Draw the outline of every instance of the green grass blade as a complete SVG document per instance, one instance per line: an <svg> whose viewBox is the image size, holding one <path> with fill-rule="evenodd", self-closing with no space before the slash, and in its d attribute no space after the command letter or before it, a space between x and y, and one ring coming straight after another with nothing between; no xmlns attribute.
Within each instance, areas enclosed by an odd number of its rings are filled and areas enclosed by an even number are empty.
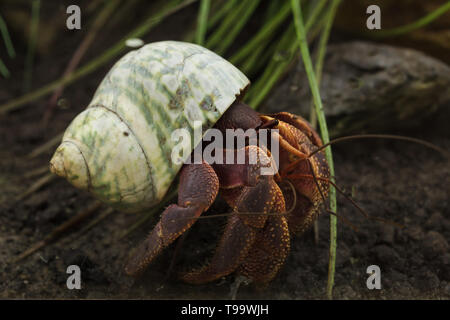
<svg viewBox="0 0 450 320"><path fill-rule="evenodd" d="M305 30L307 34L313 25L317 20L320 14L324 8L327 2L327 0L321 0L315 5L311 11L311 14L306 18L305 29Z"/></svg>
<svg viewBox="0 0 450 320"><path fill-rule="evenodd" d="M236 22L240 15L240 11L245 7L245 3L243 2L238 3L231 8L228 14L224 16L220 24L211 35L206 42L205 45L208 48L215 48L223 39L232 27Z"/></svg>
<svg viewBox="0 0 450 320"><path fill-rule="evenodd" d="M234 6L237 0L227 0L222 6L220 2L214 2L210 9L209 17L208 19L206 32L211 29L230 11ZM183 37L183 41L190 42L194 42L196 35L196 26L194 26L191 31L190 31Z"/></svg>
<svg viewBox="0 0 450 320"><path fill-rule="evenodd" d="M208 23L208 29L212 28L233 8L235 8L235 6L238 1L236 0L225 0L225 2L209 20Z"/></svg>
<svg viewBox="0 0 450 320"><path fill-rule="evenodd" d="M236 23L232 27L226 35L226 37L219 44L216 51L218 54L223 55L235 39L242 29L246 24L258 6L261 0L252 0L249 4L243 1L242 2L246 4L242 13Z"/></svg>
<svg viewBox="0 0 450 320"><path fill-rule="evenodd" d="M11 58L15 58L16 53L15 52L14 47L11 40L7 27L7 26L2 16L0 14L0 31L9 56Z"/></svg>
<svg viewBox="0 0 450 320"><path fill-rule="evenodd" d="M277 82L286 71L296 55L296 49L298 45L295 34L294 26L292 24L285 33L274 51L273 57L263 74L254 85L250 89L248 96L245 97L245 101L248 101L249 105L256 109L258 108L260 104L270 92L271 90ZM319 16L326 4L327 0L321 0L313 9L306 22L305 31L309 34L310 38L314 38L322 22L318 22ZM313 27L312 33L309 31ZM285 55L285 58L280 57Z"/></svg>
<svg viewBox="0 0 450 320"><path fill-rule="evenodd" d="M206 43L206 47L214 50L218 54L222 55L231 44L239 33L250 17L258 5L261 0L253 0L248 2L242 1L232 10L230 14L225 17L223 21L217 29L211 36Z"/></svg>
<svg viewBox="0 0 450 320"><path fill-rule="evenodd" d="M246 99L251 107L257 109L259 105L264 99L270 91L273 86L280 77L291 60L291 50L289 50L295 38L295 34L293 24L291 23L277 44L275 50L273 50L272 58L269 64L265 69L262 75L251 89Z"/></svg>
<svg viewBox="0 0 450 320"><path fill-rule="evenodd" d="M316 109L317 117L319 123L322 139L324 144L329 143L329 136L318 85L313 68L308 46L304 24L300 5L298 0L291 0L292 11L293 13L298 41L300 46L300 51L307 75ZM337 221L336 217L331 215L330 218L330 258L327 289L327 294L328 298L332 298L332 291L334 283L334 276L337 241ZM334 168L331 148L329 147L325 149L326 157L330 170L330 179L334 180ZM330 185L330 207L331 211L336 212L337 208L336 197L336 190ZM340 0L333 0L330 11L333 12L333 17Z"/></svg>
<svg viewBox="0 0 450 320"><path fill-rule="evenodd" d="M290 7L287 1L281 8L260 30L249 42L245 43L243 47L234 55L230 59L231 64L238 64L246 57L260 47L263 40L267 39L275 32L278 27L288 16L290 12Z"/></svg>
<svg viewBox="0 0 450 320"><path fill-rule="evenodd" d="M5 78L9 78L10 74L10 73L6 66L0 58L0 74Z"/></svg>
<svg viewBox="0 0 450 320"><path fill-rule="evenodd" d="M55 89L63 85L67 85L91 73L111 60L123 51L126 47L125 43L128 38L139 38L162 21L166 17L197 1L198 0L187 0L178 5L169 7L161 13L155 16L150 17L134 30L99 57L91 61L67 77L64 77L36 90L4 104L0 106L0 115L4 114L10 111L18 108L26 104L50 93Z"/></svg>
<svg viewBox="0 0 450 320"><path fill-rule="evenodd" d="M326 23L319 40L315 68L315 72L318 86L320 87L322 73L323 67L323 63L326 51L327 42L328 42L330 32L332 25L333 20L334 22L334 16L335 12L330 9L327 14ZM310 124L316 129L317 116L315 110L315 106L312 100L310 111Z"/></svg>
<svg viewBox="0 0 450 320"><path fill-rule="evenodd" d="M370 32L365 33L373 37L390 37L402 35L420 28L425 26L430 23L449 10L450 10L450 1L447 1L446 3L427 15L416 21L410 24L395 28L391 29L381 30L374 30Z"/></svg>
<svg viewBox="0 0 450 320"><path fill-rule="evenodd" d="M198 18L198 23L196 33L196 43L203 46L204 42L207 28L208 17L210 8L210 0L201 0L201 1Z"/></svg>

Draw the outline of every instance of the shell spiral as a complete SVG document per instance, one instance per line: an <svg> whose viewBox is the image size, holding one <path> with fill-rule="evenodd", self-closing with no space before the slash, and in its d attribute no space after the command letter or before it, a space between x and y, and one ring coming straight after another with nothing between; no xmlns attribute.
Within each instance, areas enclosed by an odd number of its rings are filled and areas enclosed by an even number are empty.
<svg viewBox="0 0 450 320"><path fill-rule="evenodd" d="M101 200L125 211L140 211L157 204L164 196L182 165L171 160L172 151L177 142L171 136L175 129L185 128L192 138L191 146L197 145L202 137L194 136L194 130L200 126L203 134L214 124L249 84L249 80L240 71L227 61L209 50L194 44L172 41L162 41L148 44L137 50L129 52L117 62L102 81L88 107L75 118L66 130L61 143L51 160L50 167L53 172L64 177L76 187L87 190Z"/></svg>

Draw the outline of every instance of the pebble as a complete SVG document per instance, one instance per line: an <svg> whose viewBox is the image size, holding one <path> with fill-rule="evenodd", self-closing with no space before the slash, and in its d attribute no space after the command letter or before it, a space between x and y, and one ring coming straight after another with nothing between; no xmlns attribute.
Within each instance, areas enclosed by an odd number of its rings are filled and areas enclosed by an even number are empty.
<svg viewBox="0 0 450 320"><path fill-rule="evenodd" d="M413 225L415 226L408 227L406 231L406 233L410 239L417 241L420 241L424 239L425 235L421 227L417 225Z"/></svg>
<svg viewBox="0 0 450 320"><path fill-rule="evenodd" d="M442 236L439 232L435 231L429 231L426 235L424 241L424 253L425 257L429 259L447 253L448 251L449 246L447 241L444 236Z"/></svg>
<svg viewBox="0 0 450 320"><path fill-rule="evenodd" d="M381 263L380 268L383 269L383 266L394 266L401 267L402 261L398 253L392 248L386 245L378 245L372 250L376 260L374 263Z"/></svg>
<svg viewBox="0 0 450 320"><path fill-rule="evenodd" d="M423 273L419 274L415 280L416 280L417 287L422 291L428 291L439 288L439 283L440 283L439 279L436 274L426 269Z"/></svg>
<svg viewBox="0 0 450 320"><path fill-rule="evenodd" d="M442 222L445 220L440 212L434 212L426 222L425 225L427 228L435 230L440 230L442 226Z"/></svg>
<svg viewBox="0 0 450 320"><path fill-rule="evenodd" d="M444 293L448 295L449 297L450 295L450 283L447 283L444 288Z"/></svg>
<svg viewBox="0 0 450 320"><path fill-rule="evenodd" d="M391 244L394 242L395 230L394 226L384 224L386 225L380 225L379 229L379 233L378 242L384 243Z"/></svg>
<svg viewBox="0 0 450 320"><path fill-rule="evenodd" d="M415 215L419 217L424 217L426 216L426 212L424 208L419 208L415 211Z"/></svg>
<svg viewBox="0 0 450 320"><path fill-rule="evenodd" d="M335 288L335 296L336 296L340 299L355 299L359 296L357 294L350 285L342 285L344 286L339 286Z"/></svg>

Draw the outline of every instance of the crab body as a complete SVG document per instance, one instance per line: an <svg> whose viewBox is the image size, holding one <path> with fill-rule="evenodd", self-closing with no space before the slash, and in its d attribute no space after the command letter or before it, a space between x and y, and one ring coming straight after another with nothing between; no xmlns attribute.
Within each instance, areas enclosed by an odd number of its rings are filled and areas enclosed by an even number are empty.
<svg viewBox="0 0 450 320"><path fill-rule="evenodd" d="M208 50L196 45L170 41L151 44L128 54L117 63L104 79L87 109L75 118L67 130L51 162L52 171L67 178L73 185L87 190L102 200L126 211L137 211L152 206L160 201L177 175L179 176L178 201L166 208L150 234L133 253L126 267L126 272L131 275L140 275L158 254L192 226L200 215L210 207L220 192L232 210L214 256L208 265L183 275L182 280L191 283L206 283L235 272L261 283L267 283L277 274L288 254L292 235L306 229L316 217L318 206L327 195L329 171L323 152L308 155L322 145L320 138L303 118L287 113L261 115L240 101L241 93L249 83L248 79L230 63ZM254 130L259 134L265 129L269 129L271 135L279 144L279 167L270 174L262 174L262 169L274 166L275 161L269 145L264 147L250 143L235 149L229 149L227 144L214 152L231 153L233 160L240 153L244 155L244 162L218 163L201 162L174 164L170 155L175 143L170 135L174 129L185 128L192 134L199 125L204 135L212 126L224 133L231 129ZM209 144L193 134L192 146L207 147Z"/></svg>

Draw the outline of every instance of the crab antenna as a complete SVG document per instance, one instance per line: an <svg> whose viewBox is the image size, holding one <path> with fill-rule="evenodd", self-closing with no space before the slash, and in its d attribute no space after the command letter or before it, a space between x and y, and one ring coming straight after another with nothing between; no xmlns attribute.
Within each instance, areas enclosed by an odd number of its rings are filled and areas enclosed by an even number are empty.
<svg viewBox="0 0 450 320"><path fill-rule="evenodd" d="M335 189L349 201L351 202L353 206L357 208L357 209L365 218L370 220L374 220L395 226L395 227L404 228L405 226L396 222L377 217L372 217L363 209L358 205L356 201L344 192L341 188L337 186L337 184L329 179L320 177L316 177L309 175L304 174L300 174L296 175L295 174L287 176L287 178L291 177L300 178L305 178L321 180L325 181L329 183L335 187ZM335 213L334 214L337 216Z"/></svg>
<svg viewBox="0 0 450 320"><path fill-rule="evenodd" d="M449 159L450 159L450 154L448 151L441 148L431 143L421 139L403 136L398 135L380 134L362 134L360 135L355 135L342 137L334 139L327 143L323 145L309 154L307 158L312 156L321 151L327 147L335 143L349 140L362 139L389 139L407 141L417 143L434 150L440 153Z"/></svg>
<svg viewBox="0 0 450 320"><path fill-rule="evenodd" d="M360 230L346 218L344 216L338 215L334 212L326 208L325 207L325 211L330 214L340 219L346 224L350 226L350 228L352 228L354 232L358 232Z"/></svg>
<svg viewBox="0 0 450 320"><path fill-rule="evenodd" d="M340 219L345 223L349 225L355 232L359 232L358 231L357 227L353 225L350 221L343 216L339 215L335 212L330 209L326 204L326 199L323 193L317 178L312 167L312 165L309 159L307 159L307 162L309 166L313 179L322 199L325 206L325 211L330 214L331 214ZM364 212L361 208L354 203L355 206L360 210ZM329 179L328 178L329 182L333 182Z"/></svg>

